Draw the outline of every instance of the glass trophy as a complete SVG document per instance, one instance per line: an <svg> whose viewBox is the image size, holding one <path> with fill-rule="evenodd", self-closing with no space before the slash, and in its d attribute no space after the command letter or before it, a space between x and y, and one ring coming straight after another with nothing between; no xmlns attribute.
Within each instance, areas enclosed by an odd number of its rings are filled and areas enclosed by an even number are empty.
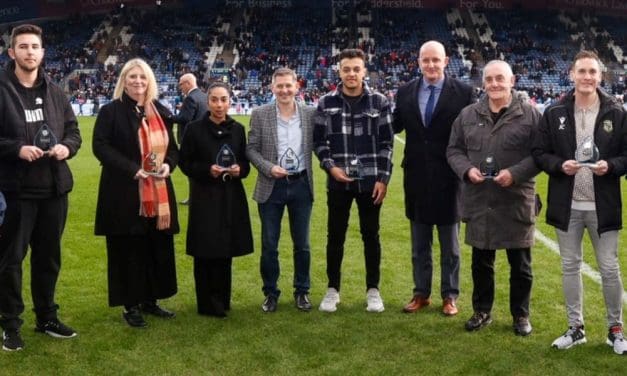
<svg viewBox="0 0 627 376"><path fill-rule="evenodd" d="M216 165L225 170L229 170L231 166L237 163L236 158L234 153L228 144L224 144L220 149L216 157Z"/></svg>
<svg viewBox="0 0 627 376"><path fill-rule="evenodd" d="M355 180L359 180L363 179L363 166L359 159L356 157L352 159L351 159L346 167L346 173L347 177L348 177Z"/></svg>
<svg viewBox="0 0 627 376"><path fill-rule="evenodd" d="M47 153L52 147L58 143L57 138L50 129L47 124L43 124L36 133L33 141L33 145L39 148L43 151Z"/></svg>
<svg viewBox="0 0 627 376"><path fill-rule="evenodd" d="M280 167L285 169L289 175L295 174L299 172L300 161L294 150L288 147L288 148L285 152L281 157L279 163Z"/></svg>
<svg viewBox="0 0 627 376"><path fill-rule="evenodd" d="M493 155L488 155L480 164L479 168L482 176L486 179L494 179L498 174L500 170L499 166L495 159Z"/></svg>
<svg viewBox="0 0 627 376"><path fill-rule="evenodd" d="M159 171L161 164L156 153L150 151L144 158L142 162L142 170L147 174L153 176L159 175Z"/></svg>
<svg viewBox="0 0 627 376"><path fill-rule="evenodd" d="M575 158L579 166L592 168L597 167L597 163L600 158L600 153L598 148L595 144L591 136L585 138L581 144L577 148L575 152Z"/></svg>

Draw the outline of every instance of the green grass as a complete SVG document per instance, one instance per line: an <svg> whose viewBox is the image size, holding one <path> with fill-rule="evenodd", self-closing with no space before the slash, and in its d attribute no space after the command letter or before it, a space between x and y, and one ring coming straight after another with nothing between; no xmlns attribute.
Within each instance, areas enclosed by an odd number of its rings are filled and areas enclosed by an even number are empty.
<svg viewBox="0 0 627 376"><path fill-rule="evenodd" d="M439 250L435 250L434 305L417 314L402 314L401 309L411 296L412 287L409 231L404 212L400 161L403 145L397 142L395 149L395 171L382 212L381 238L383 251L381 289L387 311L378 315L365 312L365 278L363 254L355 211L351 218L343 267L342 302L335 314L324 314L316 310L309 313L297 312L291 298L292 261L290 240L285 220L280 253L282 272L280 283L283 293L276 314L264 314L259 307L263 299L259 270L259 222L255 202L249 201L256 244L255 254L234 260L232 311L227 319L213 319L196 314L191 258L185 255L185 231L176 237L176 246L179 293L162 304L178 313L172 322L149 318L148 330L131 329L122 321L120 309L107 306L106 257L103 238L93 236L93 221L100 168L91 151L92 118L81 118L84 146L71 164L76 184L70 198L70 212L64 238L63 266L57 290L61 318L79 331L79 337L69 340L58 340L34 333L28 260L24 267L25 322L22 331L27 347L19 353L0 352L0 375L167 374L259 375L266 374L386 374L568 374L622 374L626 359L617 357L604 342L606 333L605 309L600 286L585 277L585 313L588 344L565 351L552 350L549 343L567 327L562 294L559 257L539 243L533 249L534 282L531 317L535 332L528 338L513 336L508 306L509 272L504 252L497 255L497 292L492 325L477 333L467 333L462 326L471 313L470 247L464 246L462 252L460 315L448 319L440 313L439 288ZM315 168L316 196L312 221L312 299L316 308L326 289L325 261L326 221L325 177L320 169ZM177 170L174 175L178 200L187 195L187 179ZM554 231L540 218L537 228L554 239ZM180 205L181 226L187 228L187 208ZM251 197L255 176L254 172L246 181L247 193ZM538 186L544 200L546 190L546 179L541 175ZM586 262L597 267L588 244L586 250ZM627 266L627 254L620 254L622 267Z"/></svg>

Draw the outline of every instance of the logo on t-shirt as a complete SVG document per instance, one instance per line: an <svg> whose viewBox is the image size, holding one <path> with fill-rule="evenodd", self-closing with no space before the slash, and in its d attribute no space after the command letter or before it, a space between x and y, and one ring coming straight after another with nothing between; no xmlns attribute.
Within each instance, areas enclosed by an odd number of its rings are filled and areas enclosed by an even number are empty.
<svg viewBox="0 0 627 376"><path fill-rule="evenodd" d="M39 122L44 120L43 109L39 108L37 109L32 110L24 109L26 122L29 123Z"/></svg>

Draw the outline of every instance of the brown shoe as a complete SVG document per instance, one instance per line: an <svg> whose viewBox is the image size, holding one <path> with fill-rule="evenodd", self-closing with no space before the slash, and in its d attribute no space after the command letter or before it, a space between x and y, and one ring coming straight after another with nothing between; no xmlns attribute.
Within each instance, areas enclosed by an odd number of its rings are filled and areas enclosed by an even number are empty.
<svg viewBox="0 0 627 376"><path fill-rule="evenodd" d="M454 298L445 298L443 301L443 305L442 310L445 316L453 316L457 314L458 313L458 309L456 305L456 302Z"/></svg>
<svg viewBox="0 0 627 376"><path fill-rule="evenodd" d="M424 298L423 296L419 295L414 295L414 296L409 303L404 306L403 311L406 313L413 313L431 304L431 299L429 298Z"/></svg>

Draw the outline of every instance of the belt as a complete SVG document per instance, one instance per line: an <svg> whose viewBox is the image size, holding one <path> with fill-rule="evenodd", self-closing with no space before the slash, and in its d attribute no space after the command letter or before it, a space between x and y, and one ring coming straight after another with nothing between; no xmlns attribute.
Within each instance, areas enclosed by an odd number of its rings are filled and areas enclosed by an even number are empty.
<svg viewBox="0 0 627 376"><path fill-rule="evenodd" d="M289 174L284 178L289 182L290 181L294 181L307 176L307 170L303 170L297 173Z"/></svg>

